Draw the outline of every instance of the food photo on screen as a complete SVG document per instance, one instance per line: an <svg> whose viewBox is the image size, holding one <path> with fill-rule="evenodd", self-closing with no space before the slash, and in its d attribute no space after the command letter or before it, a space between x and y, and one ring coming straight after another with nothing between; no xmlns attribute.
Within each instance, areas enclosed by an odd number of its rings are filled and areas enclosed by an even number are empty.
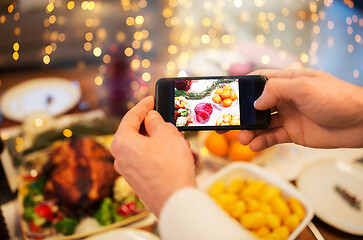
<svg viewBox="0 0 363 240"><path fill-rule="evenodd" d="M213 79L191 80L179 80L175 81L174 116L175 125L179 127L192 126L223 126L240 125L239 89L239 80L233 78L231 79Z"/></svg>

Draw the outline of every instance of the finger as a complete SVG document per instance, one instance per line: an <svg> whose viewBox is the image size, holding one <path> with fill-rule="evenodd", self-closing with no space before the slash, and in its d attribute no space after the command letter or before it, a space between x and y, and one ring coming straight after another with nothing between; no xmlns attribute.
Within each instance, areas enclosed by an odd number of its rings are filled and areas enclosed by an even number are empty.
<svg viewBox="0 0 363 240"><path fill-rule="evenodd" d="M258 110L264 110L272 108L274 108L280 100L287 101L292 101L295 96L293 89L297 88L300 81L301 80L295 79L294 80L283 78L273 78L268 81L267 81L264 89L262 94L261 95L255 102L254 107Z"/></svg>
<svg viewBox="0 0 363 240"><path fill-rule="evenodd" d="M291 140L288 135L285 129L281 127L282 128L277 128L271 129L262 134L257 136L250 142L249 146L251 150L256 152L261 151L276 144L281 143L286 143L291 142Z"/></svg>
<svg viewBox="0 0 363 240"><path fill-rule="evenodd" d="M164 126L165 122L161 116L157 111L153 110L151 111L149 111L145 119L145 126L146 130L150 136L153 136L158 130L160 128L163 126Z"/></svg>
<svg viewBox="0 0 363 240"><path fill-rule="evenodd" d="M261 69L250 73L247 75L261 75L265 76L269 79L274 78L286 78L290 79L293 78L297 78L301 76L315 76L319 71L311 69Z"/></svg>
<svg viewBox="0 0 363 240"><path fill-rule="evenodd" d="M184 137L181 133L181 136L180 133L175 126L170 123L166 123L162 117L157 111L153 110L148 112L145 119L145 127L150 137L161 134L171 134L175 133L177 134L184 138Z"/></svg>
<svg viewBox="0 0 363 240"><path fill-rule="evenodd" d="M143 122L148 112L154 108L154 97L150 96L148 97L147 97L142 100L130 110L126 113L121 122L119 128L124 129L128 129L137 132L139 131L141 123Z"/></svg>
<svg viewBox="0 0 363 240"><path fill-rule="evenodd" d="M269 129L251 130L242 130L239 135L238 138L239 142L244 145L248 145L255 137L260 135L269 130L270 129L278 128L282 126L281 118L280 118L278 114L275 114L271 116L271 122L269 127L267 128Z"/></svg>
<svg viewBox="0 0 363 240"><path fill-rule="evenodd" d="M238 136L238 140L241 144L247 146L245 145L249 145L251 141L255 138L257 134L256 135L256 130L241 130L241 131Z"/></svg>
<svg viewBox="0 0 363 240"><path fill-rule="evenodd" d="M122 154L122 145L124 145L136 141L142 141L142 137L139 133L140 126L144 119L148 111L154 107L154 101L153 97L147 97L141 101L128 112L126 114L119 125L118 129L114 136L114 138L111 144L111 152L113 156L117 156ZM127 141L124 140L127 139Z"/></svg>
<svg viewBox="0 0 363 240"><path fill-rule="evenodd" d="M215 130L215 132L217 132L219 134L223 134L228 132L230 130Z"/></svg>

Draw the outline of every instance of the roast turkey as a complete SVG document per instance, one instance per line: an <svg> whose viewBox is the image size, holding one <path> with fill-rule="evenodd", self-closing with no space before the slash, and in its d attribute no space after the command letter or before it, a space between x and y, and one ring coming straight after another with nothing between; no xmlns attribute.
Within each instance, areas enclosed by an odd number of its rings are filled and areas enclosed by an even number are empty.
<svg viewBox="0 0 363 240"><path fill-rule="evenodd" d="M80 138L64 142L51 154L50 159L44 168L44 172L49 176L45 188L45 196L48 198L56 198L60 204L69 209L86 209L93 206L106 197L111 195L114 182L118 175L114 169L112 156L108 150L100 144L89 138Z"/></svg>

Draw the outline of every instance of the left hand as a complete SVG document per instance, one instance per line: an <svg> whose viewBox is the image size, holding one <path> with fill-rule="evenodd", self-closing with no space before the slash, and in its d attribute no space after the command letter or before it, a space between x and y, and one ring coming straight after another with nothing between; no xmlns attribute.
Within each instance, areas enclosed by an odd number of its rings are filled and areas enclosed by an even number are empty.
<svg viewBox="0 0 363 240"><path fill-rule="evenodd" d="M149 208L153 212L158 216L162 207L166 201L173 193L182 188L187 187L196 187L194 159L188 143L173 124L165 122L159 113L153 110L154 106L154 97L147 97L141 101L124 116L114 137L111 147L111 151L115 159L114 165L117 172L123 176L143 201ZM144 121L146 130L149 136L144 136L139 133L140 125Z"/></svg>

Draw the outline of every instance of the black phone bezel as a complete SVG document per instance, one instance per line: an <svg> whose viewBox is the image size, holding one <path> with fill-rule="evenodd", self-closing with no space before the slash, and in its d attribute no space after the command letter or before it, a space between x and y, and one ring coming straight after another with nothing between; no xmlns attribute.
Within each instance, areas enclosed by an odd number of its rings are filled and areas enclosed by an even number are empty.
<svg viewBox="0 0 363 240"><path fill-rule="evenodd" d="M235 78L239 79L239 84L241 84L241 81L249 81L253 80L255 92L255 100L262 94L267 78L261 75L240 75L238 76L214 76L192 77L162 78L157 81L155 88L155 110L158 111L166 122L172 122L175 126L174 117L174 93L175 95L174 86L174 80L200 80L204 79L207 80L212 79ZM261 129L266 129L270 125L271 119L271 111L270 109L262 111L257 110L252 106L244 106L243 102L239 101L240 108L241 114L241 125L233 126L190 126L176 127L181 131L215 130L240 130L244 129L248 130ZM242 112L251 111L252 110L256 112L256 118L264 120L253 124L244 124ZM243 90L240 86L239 90L240 92L240 96L242 96L241 91Z"/></svg>

